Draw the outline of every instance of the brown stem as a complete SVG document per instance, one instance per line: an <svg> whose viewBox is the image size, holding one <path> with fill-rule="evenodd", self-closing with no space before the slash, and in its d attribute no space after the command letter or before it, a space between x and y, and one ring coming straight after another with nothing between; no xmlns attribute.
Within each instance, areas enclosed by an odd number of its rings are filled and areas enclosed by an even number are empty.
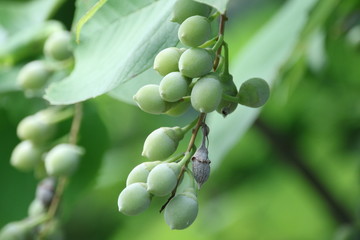
<svg viewBox="0 0 360 240"><path fill-rule="evenodd" d="M58 210L62 196L64 192L68 179L67 177L59 177L58 182L55 193L48 210L48 221L49 221L54 218ZM75 105L75 112L70 131L69 142L71 144L76 145L78 138L78 136L80 129L83 113L82 107L82 103L78 103L76 104ZM46 227L39 234L39 238L37 239L46 239L47 227Z"/></svg>
<svg viewBox="0 0 360 240"><path fill-rule="evenodd" d="M201 113L199 116L197 123L192 132L192 135L187 148L186 153L189 153L193 149L197 134L205 119L206 115L206 113ZM171 194L171 195L168 199L163 205L160 210L160 213L164 210L167 205L175 195L178 187L182 179L182 178L187 166L187 163L183 166L182 167L178 177L176 186L175 187Z"/></svg>
<svg viewBox="0 0 360 240"><path fill-rule="evenodd" d="M82 103L78 103L76 104L75 105L75 114L72 123L70 132L69 143L75 145L76 145L78 138L78 134L80 130L81 122L83 113L82 108Z"/></svg>
<svg viewBox="0 0 360 240"><path fill-rule="evenodd" d="M220 16L219 31L219 35L224 35L225 27L225 22L229 19L226 17L226 13ZM221 52L222 51L222 47L221 47L217 50L216 55L216 57L214 61L213 70L215 71L217 68L219 64Z"/></svg>

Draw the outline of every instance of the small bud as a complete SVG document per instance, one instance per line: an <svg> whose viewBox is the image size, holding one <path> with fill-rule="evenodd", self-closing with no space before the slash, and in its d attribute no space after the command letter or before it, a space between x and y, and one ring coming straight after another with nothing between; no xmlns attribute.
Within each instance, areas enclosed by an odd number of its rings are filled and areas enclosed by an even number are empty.
<svg viewBox="0 0 360 240"><path fill-rule="evenodd" d="M199 149L197 149L197 150L191 159L192 161L192 168L193 174L195 179L198 184L198 188L200 189L200 188L207 180L209 176L210 172L210 165L211 161L208 158L208 151L205 145L203 143Z"/></svg>
<svg viewBox="0 0 360 240"><path fill-rule="evenodd" d="M49 207L51 203L55 193L55 187L56 183L55 179L50 177L43 180L38 184L36 191L36 199L40 201L46 208Z"/></svg>

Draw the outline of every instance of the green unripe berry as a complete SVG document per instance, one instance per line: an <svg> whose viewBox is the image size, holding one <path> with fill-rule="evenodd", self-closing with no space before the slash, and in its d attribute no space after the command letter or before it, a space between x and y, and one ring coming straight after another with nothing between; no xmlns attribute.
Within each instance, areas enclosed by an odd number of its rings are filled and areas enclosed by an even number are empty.
<svg viewBox="0 0 360 240"><path fill-rule="evenodd" d="M12 153L10 161L11 165L20 170L24 171L28 171L34 169L34 168L41 160L42 150L36 146L30 141L24 141L20 143L14 148L14 149Z"/></svg>
<svg viewBox="0 0 360 240"><path fill-rule="evenodd" d="M190 192L183 192L185 193L178 194L173 198L165 208L164 217L167 224L172 229L177 229L179 230L184 229L191 225L195 220L197 216L198 212L198 204L196 196Z"/></svg>
<svg viewBox="0 0 360 240"><path fill-rule="evenodd" d="M194 109L202 113L209 113L216 110L219 105L222 98L222 92L223 92L221 84L218 78L215 74L209 74L199 79L195 84L192 90L191 95L191 103Z"/></svg>
<svg viewBox="0 0 360 240"><path fill-rule="evenodd" d="M200 77L210 72L213 66L214 57L213 53L209 52L210 51L205 49L199 48L191 48L187 50L181 55L179 62L179 69L182 74L187 77L192 78Z"/></svg>
<svg viewBox="0 0 360 240"><path fill-rule="evenodd" d="M30 231L30 229L26 221L22 221L13 222L9 223L2 228L0 232L0 240L24 240L28 239Z"/></svg>
<svg viewBox="0 0 360 240"><path fill-rule="evenodd" d="M153 162L145 162L138 165L130 172L127 178L126 182L126 186L128 186L133 183L140 182L146 183L147 182L147 178L151 170L160 163L162 162L160 161L155 161Z"/></svg>
<svg viewBox="0 0 360 240"><path fill-rule="evenodd" d="M175 163L164 163L158 165L152 169L147 178L148 192L156 196L165 196L171 193L174 188L176 187L178 176L180 172L181 167L179 164Z"/></svg>
<svg viewBox="0 0 360 240"><path fill-rule="evenodd" d="M23 67L20 71L17 78L17 83L22 89L29 90L35 90L40 89L44 87L48 81L51 73L50 69L47 66L44 61L37 60L28 63L25 65Z"/></svg>
<svg viewBox="0 0 360 240"><path fill-rule="evenodd" d="M28 210L28 216L31 217L35 217L46 213L46 209L44 205L40 200L36 199L34 199L31 203Z"/></svg>
<svg viewBox="0 0 360 240"><path fill-rule="evenodd" d="M237 88L233 81L232 75L225 75L227 76L222 76L220 77L221 81L221 84L223 89L223 93L224 93L231 96L236 97L238 93ZM225 100L226 99L222 99L217 109L217 112L221 114L225 117L229 114L233 112L237 108L238 104L238 103Z"/></svg>
<svg viewBox="0 0 360 240"><path fill-rule="evenodd" d="M178 37L181 42L182 43L187 46L192 47L197 47L206 42L211 36L211 27L210 22L206 17L200 16L196 15L198 16L192 16L186 19L180 26L178 32Z"/></svg>
<svg viewBox="0 0 360 240"><path fill-rule="evenodd" d="M243 83L240 87L238 95L239 103L246 106L255 108L260 107L265 104L269 97L270 93L270 89L268 83L264 80L260 78L251 78Z"/></svg>
<svg viewBox="0 0 360 240"><path fill-rule="evenodd" d="M154 63L153 67L160 75L164 76L172 72L174 72L179 71L178 67L178 63L181 55L184 52L178 48L174 47L170 47L165 49L164 49L158 53L154 60Z"/></svg>
<svg viewBox="0 0 360 240"><path fill-rule="evenodd" d="M151 200L151 196L149 192L147 190L147 185L144 183L133 183L125 188L120 194L118 198L118 205L119 211L126 215L130 216L139 214L144 211L149 207Z"/></svg>
<svg viewBox="0 0 360 240"><path fill-rule="evenodd" d="M180 101L176 103L166 112L167 115L172 116L179 116L185 113L189 108L191 104L190 101Z"/></svg>
<svg viewBox="0 0 360 240"><path fill-rule="evenodd" d="M77 146L71 144L67 144L59 144L50 150L47 154L45 158L45 168L48 175L53 176L69 176L74 173L78 166L80 159L80 157L83 153L82 149Z"/></svg>
<svg viewBox="0 0 360 240"><path fill-rule="evenodd" d="M161 98L159 90L159 86L154 84L148 84L150 85L146 85L139 89L137 93L135 94L133 98L134 100L140 108L141 109L145 112L152 114L160 114L165 112L169 109L170 105L169 103L165 101Z"/></svg>
<svg viewBox="0 0 360 240"><path fill-rule="evenodd" d="M164 160L174 153L176 151L179 141L184 137L184 133L180 127L162 127L155 130L151 133L149 135L146 139L144 143L142 154L145 157L153 161L158 160Z"/></svg>
<svg viewBox="0 0 360 240"><path fill-rule="evenodd" d="M73 53L71 41L72 41L71 37L71 33L67 31L58 31L49 36L44 45L44 52L45 56L58 61L62 61L71 58Z"/></svg>
<svg viewBox="0 0 360 240"><path fill-rule="evenodd" d="M191 0L177 0L175 4L174 4L171 21L176 22L180 24L186 19L192 16L197 15L203 16L206 17L210 14L211 8L210 6Z"/></svg>
<svg viewBox="0 0 360 240"><path fill-rule="evenodd" d="M189 87L190 79L184 76L179 72L172 72L168 74L161 80L159 87L160 95L165 101L171 102L175 102L179 100L186 95L189 91Z"/></svg>
<svg viewBox="0 0 360 240"><path fill-rule="evenodd" d="M45 115L40 112L37 114L28 116L21 120L17 128L17 133L18 137L22 140L30 140L37 143L42 143L48 140L53 137L54 133L55 133L56 127L54 124L50 123Z"/></svg>

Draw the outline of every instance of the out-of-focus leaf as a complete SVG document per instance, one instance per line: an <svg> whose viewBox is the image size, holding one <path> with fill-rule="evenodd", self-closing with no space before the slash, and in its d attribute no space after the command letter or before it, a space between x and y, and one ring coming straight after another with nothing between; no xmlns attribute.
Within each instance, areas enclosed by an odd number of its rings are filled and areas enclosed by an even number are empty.
<svg viewBox="0 0 360 240"><path fill-rule="evenodd" d="M19 90L18 86L16 84L16 79L19 71L21 67L17 66L16 67L6 68L4 68L0 69L0 93L2 93L10 91Z"/></svg>
<svg viewBox="0 0 360 240"><path fill-rule="evenodd" d="M84 27L80 42L75 51L76 67L70 76L59 83L55 83L48 88L45 97L53 104L69 104L98 96L113 89L122 83L135 77L150 67L155 56L160 50L169 46L174 46L177 42L177 29L178 25L169 21L170 12L173 5L173 1L160 0L142 8L134 8L132 1L110 1L105 4ZM87 32L92 35L87 37Z"/></svg>
<svg viewBox="0 0 360 240"><path fill-rule="evenodd" d="M65 0L43 0L21 1L17 1L5 0L0 2L0 28L6 29L8 35L11 35L28 27L41 22L48 18L61 4Z"/></svg>
<svg viewBox="0 0 360 240"><path fill-rule="evenodd" d="M78 197L79 193L94 184L96 180L96 177L102 163L103 155L108 147L109 141L106 129L97 112L93 102L92 101L84 103L83 110L84 114L81 126L79 137L79 145L85 149L85 153L82 157L79 169L77 171L72 178L71 183L69 187L69 191L71 195L67 200L71 201Z"/></svg>
<svg viewBox="0 0 360 240"><path fill-rule="evenodd" d="M231 0L194 0L198 2L204 3L211 6L215 8L221 13L223 14L226 11L228 3Z"/></svg>
<svg viewBox="0 0 360 240"><path fill-rule="evenodd" d="M263 78L270 84L274 81L280 67L284 64L291 53L297 42L302 29L306 23L308 18L308 13L317 0L294 0L286 3L276 16L258 33L246 48L240 53L231 66L230 70L234 77L234 79L238 85L242 82L252 77L259 77ZM213 114L209 116L209 124L211 129L210 140L210 145L214 146L214 150L210 152L214 168L219 163L221 158L233 147L241 136L255 119L259 112L259 109L255 109L239 106L235 112L224 118L218 114Z"/></svg>
<svg viewBox="0 0 360 240"><path fill-rule="evenodd" d="M43 22L29 26L29 27L10 36L0 47L0 65L10 66L30 56L35 56L41 54L43 51L43 46L45 41L51 33L63 29L63 25L59 22L55 21L49 21L47 22Z"/></svg>

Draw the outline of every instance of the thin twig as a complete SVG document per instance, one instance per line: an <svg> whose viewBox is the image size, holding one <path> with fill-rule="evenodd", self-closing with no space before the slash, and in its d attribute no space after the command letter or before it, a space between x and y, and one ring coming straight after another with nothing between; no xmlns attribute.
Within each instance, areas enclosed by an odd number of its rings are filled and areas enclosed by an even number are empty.
<svg viewBox="0 0 360 240"><path fill-rule="evenodd" d="M225 23L227 20L226 14L222 14L220 17L219 30L219 35L224 35L225 29ZM213 69L216 70L219 64L221 52L222 50L221 46L217 51L216 53L216 57L214 61Z"/></svg>
<svg viewBox="0 0 360 240"><path fill-rule="evenodd" d="M48 210L48 221L52 220L55 216L58 210L66 185L68 181L68 177L59 177L58 182L55 193L52 200ZM79 103L75 104L75 111L74 116L70 130L69 143L75 145L77 142L81 124L83 113L82 107L82 103ZM47 230L46 226L39 234L39 238L37 239L45 239Z"/></svg>
<svg viewBox="0 0 360 240"><path fill-rule="evenodd" d="M197 134L201 126L202 126L206 116L206 113L201 113L199 116L198 120L192 132L192 135L187 148L186 153L189 153L193 149ZM160 210L160 213L164 210L167 205L174 197L176 193L178 187L182 179L182 178L187 166L187 164L186 164L183 166L182 167L177 180L177 183L171 194L171 195L167 200L162 206Z"/></svg>

